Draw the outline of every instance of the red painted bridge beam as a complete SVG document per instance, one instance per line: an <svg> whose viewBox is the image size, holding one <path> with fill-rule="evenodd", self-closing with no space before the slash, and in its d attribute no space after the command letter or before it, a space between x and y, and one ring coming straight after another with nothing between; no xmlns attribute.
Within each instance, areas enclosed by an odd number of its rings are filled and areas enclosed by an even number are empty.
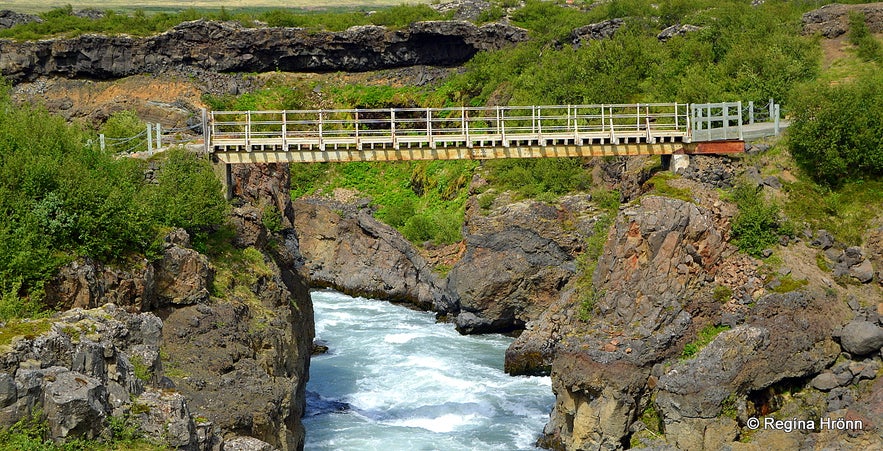
<svg viewBox="0 0 883 451"><path fill-rule="evenodd" d="M675 153L692 154L720 154L743 153L745 148L745 142L741 140L730 140L728 141L720 141L694 142L685 144L682 152L677 152Z"/></svg>

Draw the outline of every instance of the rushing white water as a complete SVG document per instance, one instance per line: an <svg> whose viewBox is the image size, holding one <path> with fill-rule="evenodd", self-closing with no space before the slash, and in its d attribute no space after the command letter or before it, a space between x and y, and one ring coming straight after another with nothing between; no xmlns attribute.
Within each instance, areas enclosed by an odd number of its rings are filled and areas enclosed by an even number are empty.
<svg viewBox="0 0 883 451"><path fill-rule="evenodd" d="M433 314L411 310L385 302L351 297L331 291L312 292L315 311L317 338L330 346L329 354L312 357L305 424L307 431L306 450L380 450L384 451L449 450L533 450L554 402L549 377L510 377L503 372L504 351L512 339L500 336L460 336L452 325L436 323Z"/></svg>

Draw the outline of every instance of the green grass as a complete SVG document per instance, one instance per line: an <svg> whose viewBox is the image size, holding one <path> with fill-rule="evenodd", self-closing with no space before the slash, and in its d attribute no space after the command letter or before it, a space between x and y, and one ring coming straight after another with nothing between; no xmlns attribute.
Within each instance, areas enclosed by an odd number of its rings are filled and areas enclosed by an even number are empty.
<svg viewBox="0 0 883 451"><path fill-rule="evenodd" d="M105 17L95 20L74 16L70 4L39 13L44 22L23 24L0 31L0 38L10 38L18 40L33 40L56 36L71 37L89 33L95 33L111 35L124 34L135 36L149 36L168 30L183 22L200 19L221 20L235 20L247 27L255 26L255 21L265 22L270 26L301 27L316 30L340 31L356 25L378 25L400 28L420 20L438 20L446 18L425 4L379 4L374 14L368 15L364 9L344 9L339 6L332 11L299 9L291 9L297 4L286 4L285 8L263 9L236 9L228 10L222 5L216 4L211 9L197 8L196 2L188 2L185 6L167 10L160 8L148 13L144 8L145 2L139 2L140 8L125 3L111 1L97 5L97 9L106 12ZM25 6L19 10L31 9ZM78 8L85 7L78 3ZM8 4L4 7L15 7Z"/></svg>
<svg viewBox="0 0 883 451"><path fill-rule="evenodd" d="M14 319L8 321L0 330L0 346L11 344L16 337L23 337L27 339L32 339L50 330L51 324L48 319L26 320L20 320Z"/></svg>
<svg viewBox="0 0 883 451"><path fill-rule="evenodd" d="M688 359L693 357L701 351L706 346L713 341L716 336L722 332L730 329L730 327L725 325L717 326L710 324L701 330L700 330L695 340L685 345L681 355L682 359Z"/></svg>
<svg viewBox="0 0 883 451"><path fill-rule="evenodd" d="M653 194L682 200L688 202L693 202L693 196L691 190L686 188L679 188L671 186L670 182L680 178L680 176L669 171L659 171L644 183L644 188L649 190Z"/></svg>
<svg viewBox="0 0 883 451"><path fill-rule="evenodd" d="M849 245L859 245L862 241L862 237L871 225L873 220L881 214L880 209L870 207L883 205L883 180L848 181L838 188L830 188L802 179L792 183L785 183L784 190L788 195L782 207L789 219L796 223L807 223L811 230L824 229L830 232L836 239Z"/></svg>

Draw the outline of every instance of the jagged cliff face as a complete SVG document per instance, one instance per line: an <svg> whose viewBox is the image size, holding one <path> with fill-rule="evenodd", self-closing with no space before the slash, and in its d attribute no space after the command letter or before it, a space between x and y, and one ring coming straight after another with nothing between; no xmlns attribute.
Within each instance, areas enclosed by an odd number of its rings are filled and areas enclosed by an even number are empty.
<svg viewBox="0 0 883 451"><path fill-rule="evenodd" d="M216 449L250 442L253 450L265 445L284 450L303 449L305 432L301 423L314 330L312 306L306 283L294 270L298 250L292 227L294 217L288 194L288 168L283 165L254 165L234 170L238 205L231 218L236 231L229 261L211 260L190 247L188 234L181 229L168 234L162 258L126 269L83 260L64 267L47 288L47 300L60 309L74 308L58 318L40 321L30 338L19 337L0 349L0 427L12 425L36 408L45 412L53 438L97 437L107 432L109 416L129 416L151 437L180 449ZM279 226L268 231L263 215L274 210Z"/></svg>
<svg viewBox="0 0 883 451"><path fill-rule="evenodd" d="M191 67L218 72L264 72L277 70L297 72L362 71L417 65L456 65L466 61L479 51L498 49L527 39L526 30L502 24L489 24L479 27L464 21L443 21L417 22L405 29L393 31L377 26L354 27L344 32L315 32L297 28L245 28L233 22L212 22L199 20L182 24L165 33L149 38L89 35L68 39L55 39L32 42L14 42L0 39L0 74L16 83L47 75L104 79L159 72L171 68Z"/></svg>

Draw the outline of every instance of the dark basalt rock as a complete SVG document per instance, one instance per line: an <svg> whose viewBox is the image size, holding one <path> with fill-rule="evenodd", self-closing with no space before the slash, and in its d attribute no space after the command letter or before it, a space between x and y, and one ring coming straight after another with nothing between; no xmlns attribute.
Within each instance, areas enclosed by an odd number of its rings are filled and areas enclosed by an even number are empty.
<svg viewBox="0 0 883 451"><path fill-rule="evenodd" d="M193 67L217 72L316 71L365 71L416 65L450 66L465 62L480 50L495 50L527 39L526 29L495 23L479 26L463 21L430 21L413 23L408 28L393 31L380 26L359 26L340 32L315 32L300 28L246 28L234 22L218 22L200 20L184 23L162 34L145 38L121 36L86 35L68 39L53 39L34 42L16 42L0 39L0 73L15 83L33 80L42 75L110 79L145 73L156 73L168 69Z"/></svg>
<svg viewBox="0 0 883 451"><path fill-rule="evenodd" d="M37 16L33 15L17 13L17 12L9 10L0 10L0 29L11 28L15 26L35 22L40 23L44 21Z"/></svg>

